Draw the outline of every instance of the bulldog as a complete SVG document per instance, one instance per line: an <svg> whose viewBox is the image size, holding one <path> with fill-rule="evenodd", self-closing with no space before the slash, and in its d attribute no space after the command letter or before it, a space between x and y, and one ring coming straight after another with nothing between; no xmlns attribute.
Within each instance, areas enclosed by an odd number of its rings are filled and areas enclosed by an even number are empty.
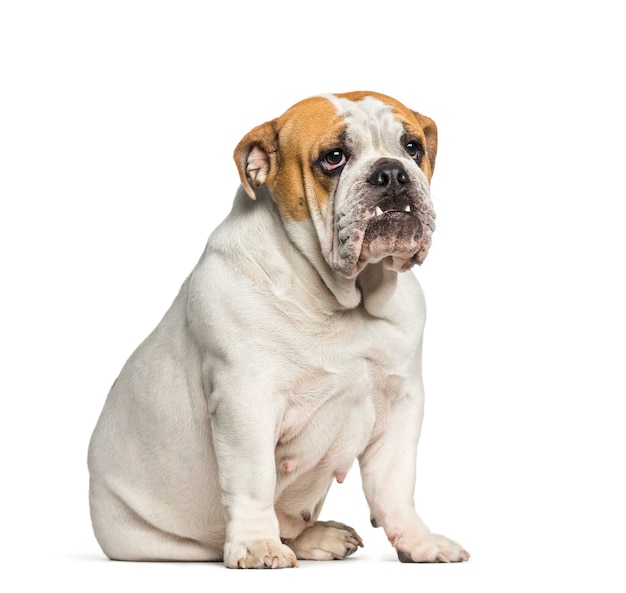
<svg viewBox="0 0 626 593"><path fill-rule="evenodd" d="M89 455L91 517L95 535L104 553L113 560L222 561L229 568L297 567L299 560L343 559L363 544L355 530L339 522L318 520L328 490L335 480L340 483L357 459L373 526L382 528L402 562L460 562L470 557L460 544L430 531L414 510L416 451L421 427L424 395L421 373L422 334L425 320L425 299L411 267L425 261L436 222L428 190L437 151L436 123L385 95L368 91L310 97L246 134L233 152L241 180L230 214L210 236L205 251L158 326L132 354L111 389L90 442Z"/></svg>

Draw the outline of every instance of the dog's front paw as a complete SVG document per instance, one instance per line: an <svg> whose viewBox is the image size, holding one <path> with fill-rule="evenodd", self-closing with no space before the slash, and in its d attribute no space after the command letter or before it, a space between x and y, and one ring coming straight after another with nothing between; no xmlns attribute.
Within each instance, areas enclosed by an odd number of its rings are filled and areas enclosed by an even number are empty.
<svg viewBox="0 0 626 593"><path fill-rule="evenodd" d="M363 546L362 540L353 528L334 521L318 521L304 531L295 539L288 543L298 558L305 560L323 560L342 559L354 553L358 548Z"/></svg>
<svg viewBox="0 0 626 593"><path fill-rule="evenodd" d="M224 552L224 562L227 568L275 568L298 567L298 562L296 556L290 548L282 543L271 540L258 539L250 541L227 543Z"/></svg>
<svg viewBox="0 0 626 593"><path fill-rule="evenodd" d="M445 563L456 562L461 562L469 560L470 555L460 544L441 535L427 533L416 539L408 538L404 541L401 535L394 541L390 538L392 544L396 549L398 557L401 562L412 563L441 562Z"/></svg>

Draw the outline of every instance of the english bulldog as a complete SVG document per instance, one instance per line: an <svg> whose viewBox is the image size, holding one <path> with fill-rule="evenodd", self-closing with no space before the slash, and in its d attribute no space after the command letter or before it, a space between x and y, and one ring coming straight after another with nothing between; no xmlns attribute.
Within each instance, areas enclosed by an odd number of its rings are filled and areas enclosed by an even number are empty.
<svg viewBox="0 0 626 593"><path fill-rule="evenodd" d="M424 395L421 373L422 334L425 320L424 296L411 268L426 258L436 221L428 190L437 151L436 123L390 97L371 91L310 97L246 134L233 152L241 181L231 212L209 237L206 249L161 322L130 357L110 391L89 446L91 516L95 535L104 553L112 559L142 561L223 561L228 568L296 567L299 560L343 559L363 544L355 530L339 522L317 520L332 482L340 482L357 459L372 525L382 528L402 562L460 562L470 557L460 544L430 531L414 510L416 450L421 428Z"/></svg>

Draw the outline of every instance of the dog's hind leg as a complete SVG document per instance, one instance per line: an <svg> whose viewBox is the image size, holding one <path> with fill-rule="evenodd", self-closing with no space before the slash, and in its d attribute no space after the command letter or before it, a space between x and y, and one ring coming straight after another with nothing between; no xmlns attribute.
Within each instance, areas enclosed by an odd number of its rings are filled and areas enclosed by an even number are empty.
<svg viewBox="0 0 626 593"><path fill-rule="evenodd" d="M112 560L139 561L180 561L187 562L210 561L221 561L223 557L223 534L215 534L215 541L202 541L167 531L141 517L120 498L91 481L92 497L97 493L98 504L92 504L91 512L94 531L97 539L104 553Z"/></svg>

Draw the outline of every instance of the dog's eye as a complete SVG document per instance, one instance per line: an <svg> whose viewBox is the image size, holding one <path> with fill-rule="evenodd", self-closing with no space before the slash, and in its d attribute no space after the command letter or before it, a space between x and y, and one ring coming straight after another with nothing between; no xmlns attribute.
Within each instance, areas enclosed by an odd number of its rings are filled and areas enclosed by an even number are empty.
<svg viewBox="0 0 626 593"><path fill-rule="evenodd" d="M330 150L326 152L322 155L321 162L323 169L327 172L331 172L337 170L345 165L347 161L347 157L342 149L335 148Z"/></svg>
<svg viewBox="0 0 626 593"><path fill-rule="evenodd" d="M419 162L423 153L423 151L421 143L415 140L410 140L405 143L405 148L410 157Z"/></svg>

